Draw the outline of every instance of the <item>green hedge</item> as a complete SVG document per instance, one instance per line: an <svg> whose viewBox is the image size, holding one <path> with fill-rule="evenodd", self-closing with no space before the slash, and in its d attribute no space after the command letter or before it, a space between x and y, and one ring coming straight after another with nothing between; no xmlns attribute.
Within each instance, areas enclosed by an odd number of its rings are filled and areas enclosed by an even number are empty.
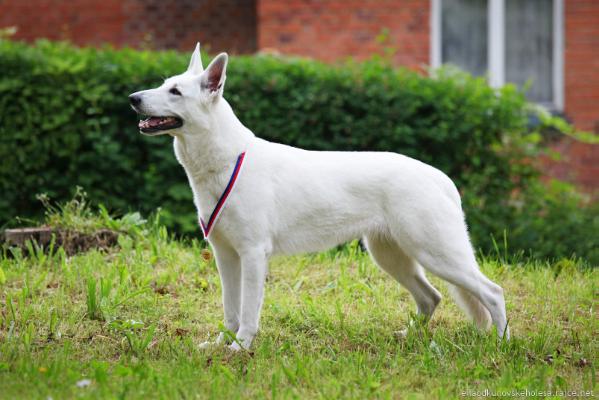
<svg viewBox="0 0 599 400"><path fill-rule="evenodd" d="M378 61L334 67L312 61L261 56L236 56L231 58L225 94L242 122L263 138L311 149L334 150L387 150L404 153L436 166L453 178L461 191L475 245L485 250L494 248L491 236L498 237L517 228L518 198L536 184L538 174L527 157L536 155L538 135L528 133L525 98L511 85L497 92L489 88L484 81L451 71L439 71L434 80L409 71L393 69ZM170 137L148 138L137 133L137 118L128 105L127 94L157 85L167 76L182 72L187 66L189 54L109 49L79 49L66 44L41 41L32 46L8 41L0 41L0 178L0 226L16 216L38 218L42 208L35 195L44 192L54 199L68 199L76 185L84 187L92 199L118 212L137 210L147 213L161 206L166 223L180 232L200 235L188 185L182 169L175 161ZM568 256L582 251L575 248L556 251L544 251L543 256ZM516 238L514 251L534 247L536 243Z"/></svg>

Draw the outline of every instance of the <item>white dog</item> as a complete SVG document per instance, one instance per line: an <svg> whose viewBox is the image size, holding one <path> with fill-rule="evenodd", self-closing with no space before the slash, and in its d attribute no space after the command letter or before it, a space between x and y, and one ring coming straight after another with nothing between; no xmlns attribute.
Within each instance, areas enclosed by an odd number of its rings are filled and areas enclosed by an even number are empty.
<svg viewBox="0 0 599 400"><path fill-rule="evenodd" d="M308 151L259 139L240 122L223 96L228 58L226 53L220 54L203 70L198 43L186 73L169 78L159 87L130 94L130 101L136 112L150 117L139 122L141 132L148 135L168 134L174 137L174 150L189 179L203 232L214 251L222 285L222 296L226 329L237 335L230 349L249 348L258 330L268 260L271 255L318 251L358 238L363 238L374 261L409 291L416 301L418 312L426 319L432 315L441 297L424 275L425 269L449 282L456 301L480 328L488 328L493 321L500 336L508 335L503 290L480 272L469 239L458 192L452 181L442 172L417 160L395 153ZM215 343L225 343L227 335L221 331Z"/></svg>

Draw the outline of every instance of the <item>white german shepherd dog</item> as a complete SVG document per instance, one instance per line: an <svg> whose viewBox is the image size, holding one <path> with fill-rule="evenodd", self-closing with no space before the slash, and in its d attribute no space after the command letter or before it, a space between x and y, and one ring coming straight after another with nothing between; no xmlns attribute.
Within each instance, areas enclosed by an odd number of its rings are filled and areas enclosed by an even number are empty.
<svg viewBox="0 0 599 400"><path fill-rule="evenodd" d="M150 117L139 122L140 131L147 135L170 134L174 139L174 153L188 176L204 235L213 248L222 284L222 298L224 309L224 326L237 337L229 347L234 350L249 348L258 330L268 260L271 255L319 251L358 238L363 239L374 261L412 294L419 314L425 319L430 318L441 298L440 294L427 280L424 269L449 282L452 295L463 310L481 329L488 329L493 322L500 336L509 336L502 288L480 272L469 238L458 191L452 181L441 171L414 159L396 153L309 151L259 139L240 122L223 96L228 58L226 53L219 54L204 71L198 43L186 72L168 79L159 87L130 94L130 102L136 112ZM222 331L213 344L225 344L229 336Z"/></svg>

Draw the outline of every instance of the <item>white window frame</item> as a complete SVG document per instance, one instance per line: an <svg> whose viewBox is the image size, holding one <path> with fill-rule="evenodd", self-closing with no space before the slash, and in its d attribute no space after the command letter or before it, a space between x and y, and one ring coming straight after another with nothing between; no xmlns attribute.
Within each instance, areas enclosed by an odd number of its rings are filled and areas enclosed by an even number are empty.
<svg viewBox="0 0 599 400"><path fill-rule="evenodd" d="M494 88L502 87L505 83L505 0L488 0L488 6L488 74L489 84ZM554 57L553 76L553 101L549 104L542 104L546 107L560 111L564 109L564 6L563 0L553 0L553 53ZM431 0L430 24L431 28L430 63L434 69L442 65L442 51L441 4L442 0Z"/></svg>

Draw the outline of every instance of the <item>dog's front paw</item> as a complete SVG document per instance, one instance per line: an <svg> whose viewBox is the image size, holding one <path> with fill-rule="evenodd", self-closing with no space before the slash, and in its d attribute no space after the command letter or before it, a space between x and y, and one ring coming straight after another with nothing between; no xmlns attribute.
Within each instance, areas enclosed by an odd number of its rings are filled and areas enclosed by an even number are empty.
<svg viewBox="0 0 599 400"><path fill-rule="evenodd" d="M244 350L244 351L248 351L250 350L250 346L248 343L247 345L239 341L236 341L226 347L231 351L236 352L238 352Z"/></svg>
<svg viewBox="0 0 599 400"><path fill-rule="evenodd" d="M220 332L215 341L206 341L200 344L199 347L201 349L207 349L219 346L225 345L227 342L227 337L226 333L222 332Z"/></svg>
<svg viewBox="0 0 599 400"><path fill-rule="evenodd" d="M237 352L243 349L243 347L237 342L233 342L232 344L228 346L228 349L232 351Z"/></svg>
<svg viewBox="0 0 599 400"><path fill-rule="evenodd" d="M252 342L253 341L253 337L249 337L237 336L237 338L227 347L231 350L236 352L242 350L249 350Z"/></svg>
<svg viewBox="0 0 599 400"><path fill-rule="evenodd" d="M215 341L207 341L203 342L198 345L198 348L203 350L212 348L218 345Z"/></svg>

